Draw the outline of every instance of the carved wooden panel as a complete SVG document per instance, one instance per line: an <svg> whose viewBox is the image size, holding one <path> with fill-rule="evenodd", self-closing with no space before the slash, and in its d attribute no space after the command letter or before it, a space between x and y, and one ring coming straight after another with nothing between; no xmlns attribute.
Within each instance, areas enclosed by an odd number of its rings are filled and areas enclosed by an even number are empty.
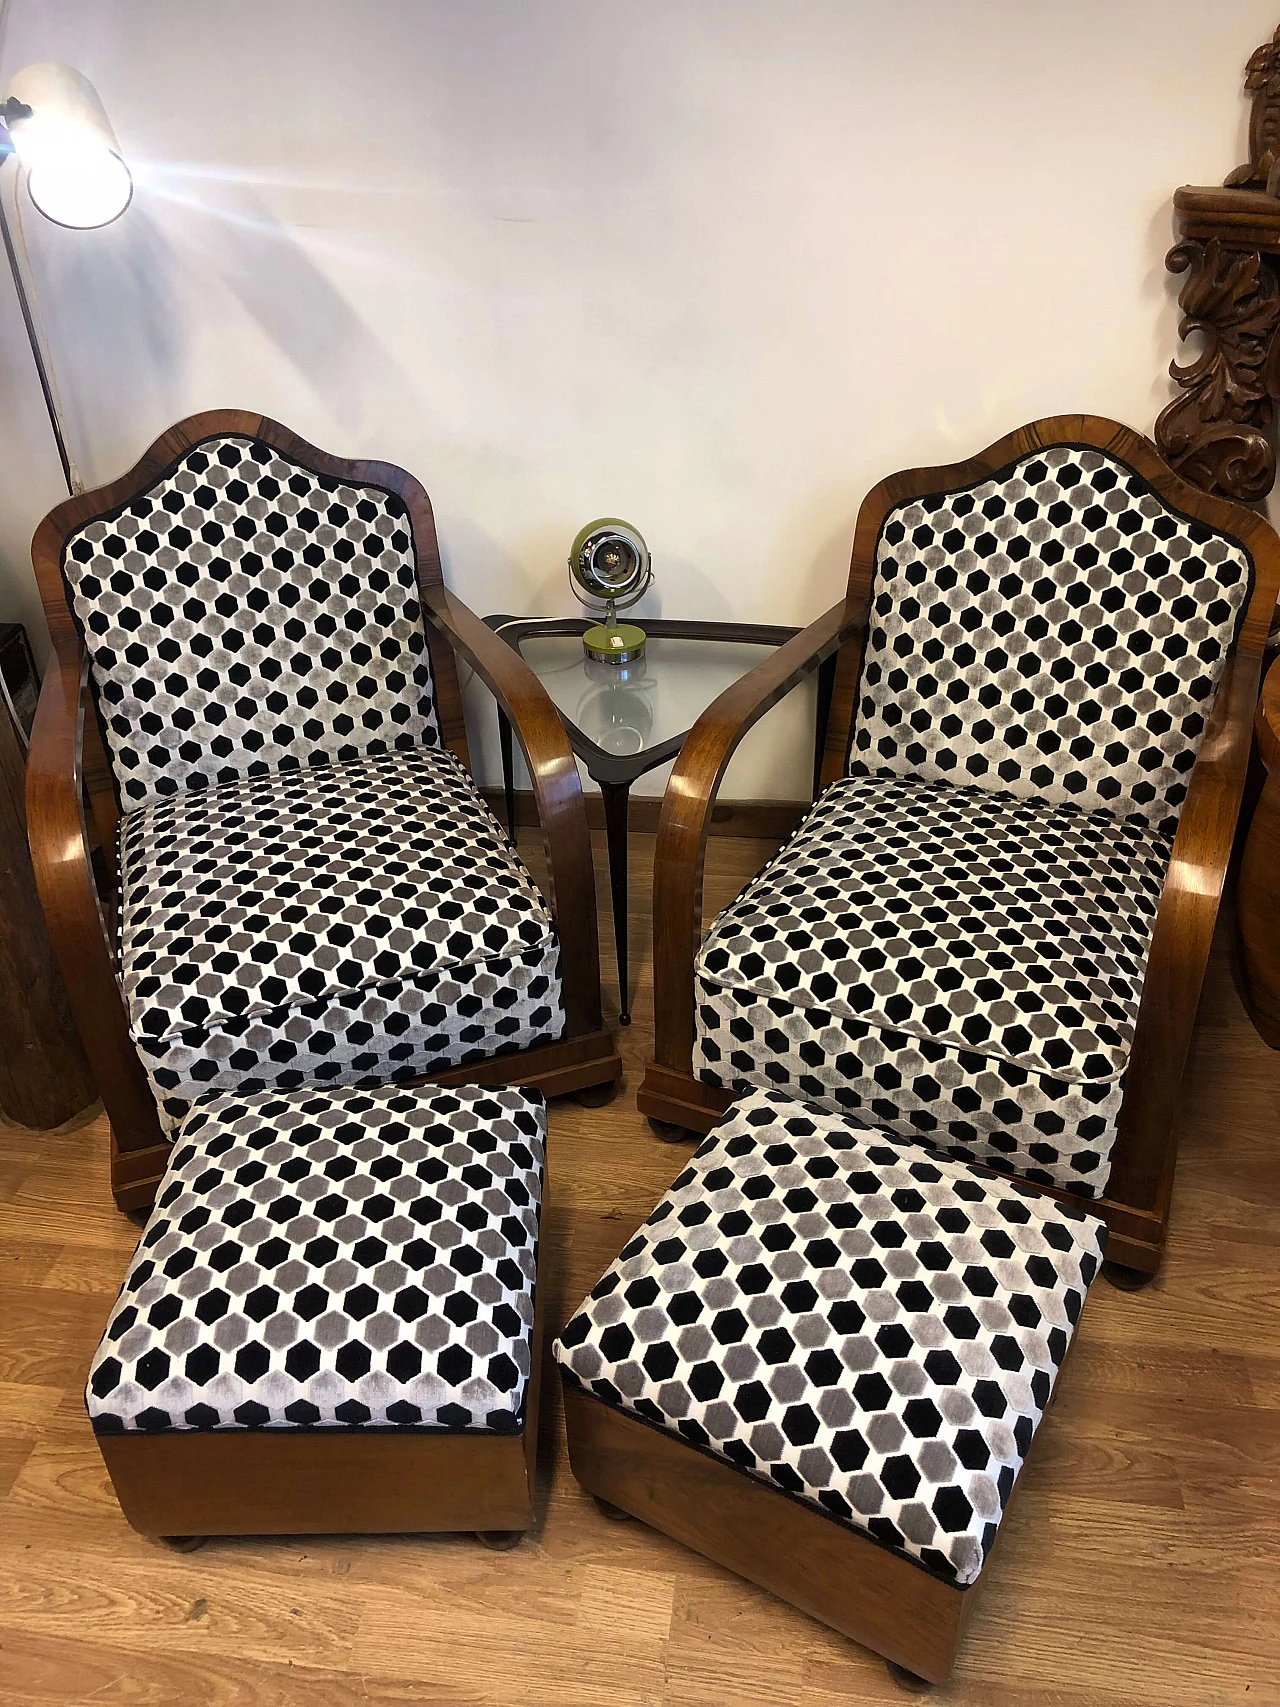
<svg viewBox="0 0 1280 1707"><path fill-rule="evenodd" d="M1198 333L1205 340L1200 355L1190 362L1172 361L1169 372L1182 391L1160 414L1155 425L1155 441L1174 468L1184 477L1209 492L1241 501L1261 500L1270 491L1276 476L1276 452L1269 433L1280 388L1280 343L1275 336L1280 320L1280 282L1260 252L1227 250L1214 238L1179 242L1165 260L1170 272L1187 274L1179 299L1183 314L1178 333L1183 340Z"/></svg>

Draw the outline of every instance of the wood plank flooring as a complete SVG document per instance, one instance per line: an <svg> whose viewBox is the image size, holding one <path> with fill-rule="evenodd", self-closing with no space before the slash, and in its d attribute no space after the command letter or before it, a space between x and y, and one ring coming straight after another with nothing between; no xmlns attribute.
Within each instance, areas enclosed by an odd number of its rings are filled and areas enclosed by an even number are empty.
<svg viewBox="0 0 1280 1707"><path fill-rule="evenodd" d="M346 1707L360 1703L482 1707L843 1707L906 1701L878 1659L643 1527L606 1523L568 1474L557 1389L548 1360L538 1529L512 1554L489 1554L470 1538L218 1540L192 1556L173 1555L130 1531L117 1509L81 1407L83 1375L139 1229L109 1204L106 1124L50 1136L0 1132L0 1704L15 1707ZM1159 1280L1140 1296L1096 1286L1058 1400L1042 1432L985 1578L953 1683L933 1693L939 1707L1280 1707L1280 1062L1246 1022L1221 942L1208 984L1190 1079L1170 1253ZM685 1150L658 1143L634 1108L634 1088L652 1039L647 916L651 836L633 843L633 1027L621 1034L629 1074L622 1095L606 1110L554 1104L544 1260L552 1325L560 1325L679 1170ZM707 908L723 905L768 852L768 845L724 837L711 842ZM617 1012L608 912L602 921L608 1006Z"/></svg>

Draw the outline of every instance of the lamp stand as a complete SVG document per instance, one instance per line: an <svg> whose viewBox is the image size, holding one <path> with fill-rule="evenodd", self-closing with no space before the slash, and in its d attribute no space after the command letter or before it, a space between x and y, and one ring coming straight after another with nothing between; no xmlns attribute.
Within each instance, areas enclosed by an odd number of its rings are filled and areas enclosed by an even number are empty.
<svg viewBox="0 0 1280 1707"><path fill-rule="evenodd" d="M12 276L51 428L69 493L75 495L82 487L75 475L67 449L58 407L45 362L22 271L13 241L2 189L0 189L0 231Z"/></svg>

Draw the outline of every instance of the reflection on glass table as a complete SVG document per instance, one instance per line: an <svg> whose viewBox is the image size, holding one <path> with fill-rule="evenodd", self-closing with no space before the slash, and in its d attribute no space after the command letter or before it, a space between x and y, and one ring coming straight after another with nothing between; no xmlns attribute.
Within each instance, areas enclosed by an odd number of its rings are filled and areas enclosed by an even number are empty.
<svg viewBox="0 0 1280 1707"><path fill-rule="evenodd" d="M484 620L530 664L561 714L572 747L600 788L603 799L620 989L620 1024L630 1024L627 937L629 791L636 778L676 757L696 717L721 693L799 631L794 627L645 619L648 642L643 657L623 667L587 658L580 638L590 624L580 618L524 618L493 614ZM515 835L515 798L511 725L499 707L498 718L508 830ZM815 772L823 738L835 658L823 666L819 679Z"/></svg>

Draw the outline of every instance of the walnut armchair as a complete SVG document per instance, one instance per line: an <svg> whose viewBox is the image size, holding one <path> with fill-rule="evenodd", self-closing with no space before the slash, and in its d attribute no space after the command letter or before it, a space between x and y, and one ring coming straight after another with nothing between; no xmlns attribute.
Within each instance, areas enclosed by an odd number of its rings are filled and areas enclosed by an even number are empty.
<svg viewBox="0 0 1280 1707"><path fill-rule="evenodd" d="M1070 416L1035 421L957 466L899 472L870 492L859 513L846 598L709 706L690 732L665 792L654 871L656 1049L637 1100L654 1122L706 1132L736 1095L757 1085L793 1093L1098 1209L1110 1226L1111 1273L1138 1281L1159 1267L1169 1217L1180 1087L1243 789L1264 641L1280 582L1280 540L1263 518L1178 479L1147 440L1102 417ZM737 742L762 714L834 651L838 654L817 802L792 839L702 936L701 881L707 831L718 785Z"/></svg>
<svg viewBox="0 0 1280 1707"><path fill-rule="evenodd" d="M391 465L332 458L259 414L217 409L178 422L118 482L61 503L35 532L33 560L54 644L28 756L28 827L37 886L85 1048L112 1128L112 1190L122 1209L151 1202L178 1119L203 1091L435 1080L606 1095L622 1066L601 1018L593 863L577 768L554 705L529 668L444 585L430 498L414 477ZM538 892L472 783L455 655L472 664L510 718L527 760L546 848L547 895Z"/></svg>

